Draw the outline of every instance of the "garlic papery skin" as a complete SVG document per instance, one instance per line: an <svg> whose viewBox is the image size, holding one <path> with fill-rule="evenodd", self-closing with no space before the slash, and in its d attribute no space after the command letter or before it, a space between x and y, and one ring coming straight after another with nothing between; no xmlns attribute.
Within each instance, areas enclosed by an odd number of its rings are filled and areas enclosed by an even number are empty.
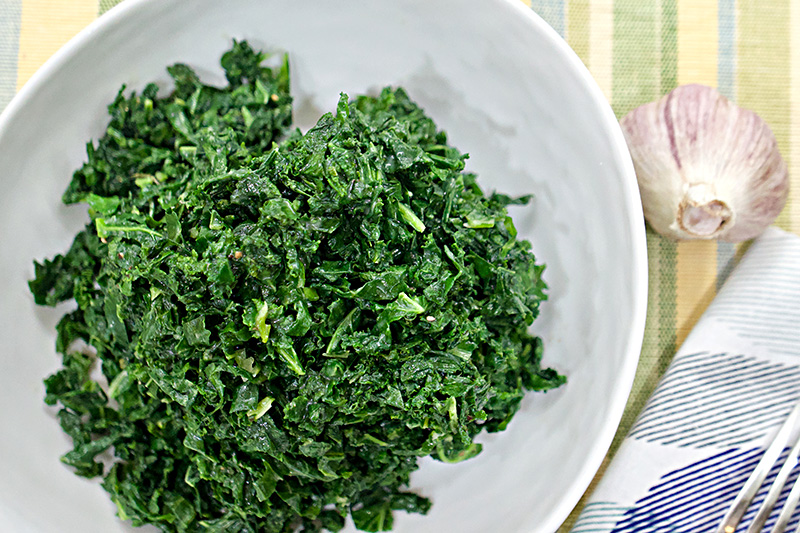
<svg viewBox="0 0 800 533"><path fill-rule="evenodd" d="M659 100L636 108L620 121L634 165L640 190L645 218L656 232L673 239L716 239L733 242L743 241L758 236L773 222L785 205L789 189L788 168L778 149L777 142L768 125L754 112L737 106L711 87L693 84L680 86Z"/></svg>

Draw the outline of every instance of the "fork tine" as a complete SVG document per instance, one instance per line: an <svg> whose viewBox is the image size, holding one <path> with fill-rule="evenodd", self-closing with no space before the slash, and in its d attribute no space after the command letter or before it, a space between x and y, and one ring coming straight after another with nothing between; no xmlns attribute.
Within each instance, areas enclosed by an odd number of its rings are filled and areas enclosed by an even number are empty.
<svg viewBox="0 0 800 533"><path fill-rule="evenodd" d="M776 502L780 497L787 480L798 461L798 456L800 456L800 435L798 435L785 461L772 484L762 504L747 531L747 533L760 533L768 519Z"/></svg>
<svg viewBox="0 0 800 533"><path fill-rule="evenodd" d="M773 528L771 533L784 533L800 500L800 476L794 483L792 488ZM800 532L800 524L795 531L795 533Z"/></svg>
<svg viewBox="0 0 800 533"><path fill-rule="evenodd" d="M762 457L736 497L733 503L715 532L716 533L733 533L736 529L752 500L758 491L767 475L787 444L800 416L800 401L798 401L775 436Z"/></svg>

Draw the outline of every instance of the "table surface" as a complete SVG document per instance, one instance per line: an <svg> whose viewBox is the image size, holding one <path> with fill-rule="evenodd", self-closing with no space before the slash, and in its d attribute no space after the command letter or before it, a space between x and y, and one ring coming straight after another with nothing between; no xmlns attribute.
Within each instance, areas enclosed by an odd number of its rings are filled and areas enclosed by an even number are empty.
<svg viewBox="0 0 800 533"><path fill-rule="evenodd" d="M710 84L743 107L751 108L765 119L777 137L781 153L789 164L793 190L800 188L800 173L791 172L800 164L800 0L520 0L548 21L565 39L586 64L619 118L637 106L656 99L678 85L692 83ZM647 229L650 280L647 322L640 362L630 398L607 462L656 385L678 347L710 301L747 244L740 245L712 242L671 242ZM114 6L119 0L0 0L0 110L4 107L41 64L63 44L102 13ZM776 222L776 226L800 234L800 192L794 192ZM561 530L568 531L581 503Z"/></svg>

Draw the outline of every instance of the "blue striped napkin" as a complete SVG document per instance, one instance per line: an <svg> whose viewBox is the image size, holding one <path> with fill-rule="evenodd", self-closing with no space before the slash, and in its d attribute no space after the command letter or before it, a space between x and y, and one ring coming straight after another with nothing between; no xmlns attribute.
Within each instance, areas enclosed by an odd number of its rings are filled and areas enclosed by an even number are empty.
<svg viewBox="0 0 800 533"><path fill-rule="evenodd" d="M800 396L800 237L772 227L751 245L742 259L675 356L667 372L627 436L573 528L572 533L713 532L780 425ZM769 481L777 472L779 465L774 468L736 532L745 532L768 488ZM800 469L796 467L781 497L785 498ZM800 510L796 512L787 530L792 532L800 521ZM771 529L780 508L780 500L764 531Z"/></svg>

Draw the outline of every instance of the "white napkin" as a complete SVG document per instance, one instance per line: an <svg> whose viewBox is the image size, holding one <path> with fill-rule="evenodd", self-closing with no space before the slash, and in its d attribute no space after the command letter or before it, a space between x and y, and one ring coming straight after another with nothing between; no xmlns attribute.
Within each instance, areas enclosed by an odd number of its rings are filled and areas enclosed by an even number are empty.
<svg viewBox="0 0 800 533"><path fill-rule="evenodd" d="M753 243L675 356L667 372L615 456L574 527L572 533L713 532L772 438L800 395L800 237L772 227ZM736 531L745 531L766 491L766 485L759 493ZM769 531L778 514L780 501L763 531ZM787 531L793 531L800 519L799 509ZM788 484L799 476L797 466ZM775 467L767 481L778 471ZM790 491L787 485L783 497Z"/></svg>

